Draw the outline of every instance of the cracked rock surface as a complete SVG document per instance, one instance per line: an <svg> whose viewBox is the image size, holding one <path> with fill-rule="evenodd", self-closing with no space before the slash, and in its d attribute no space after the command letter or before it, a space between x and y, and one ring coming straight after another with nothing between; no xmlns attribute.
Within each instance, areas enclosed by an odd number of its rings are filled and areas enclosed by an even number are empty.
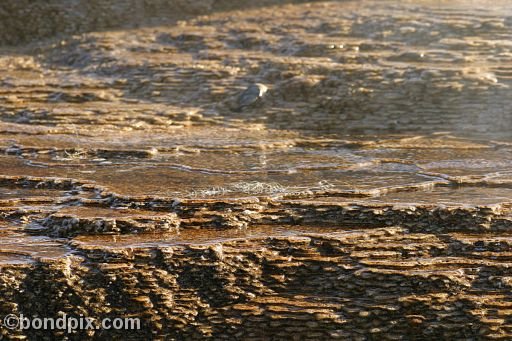
<svg viewBox="0 0 512 341"><path fill-rule="evenodd" d="M0 317L11 313L42 317L81 316L101 318L140 317L141 330L77 330L73 335L57 330L0 330L4 339L89 339L222 340L313 340L512 339L512 119L512 11L507 1L329 1L307 2L266 1L256 4L215 1L73 1L73 12L63 2L6 1L0 8L0 41L11 45L0 46L0 297ZM258 103L235 112L231 105L247 87L257 82L269 87ZM32 21L21 28L19 19L30 8Z"/></svg>

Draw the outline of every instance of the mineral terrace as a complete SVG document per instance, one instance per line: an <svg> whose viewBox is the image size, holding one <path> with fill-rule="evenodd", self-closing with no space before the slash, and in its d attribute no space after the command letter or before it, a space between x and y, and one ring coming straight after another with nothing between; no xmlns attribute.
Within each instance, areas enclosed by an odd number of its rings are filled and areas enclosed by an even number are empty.
<svg viewBox="0 0 512 341"><path fill-rule="evenodd" d="M508 1L331 1L325 2L243 1L233 6L227 1L98 0L92 1L21 1L8 0L0 4L0 292L0 318L10 313L37 316L140 317L141 330L80 330L70 335L58 330L1 330L1 339L18 340L148 339L160 340L315 340L512 339L512 320L512 10ZM256 81L270 88L262 101L237 113L229 106L240 92Z"/></svg>

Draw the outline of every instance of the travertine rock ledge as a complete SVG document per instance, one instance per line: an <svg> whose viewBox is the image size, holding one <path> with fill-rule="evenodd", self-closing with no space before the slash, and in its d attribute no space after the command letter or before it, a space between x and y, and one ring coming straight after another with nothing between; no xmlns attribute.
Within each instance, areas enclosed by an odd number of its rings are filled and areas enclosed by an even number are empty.
<svg viewBox="0 0 512 341"><path fill-rule="evenodd" d="M3 340L223 340L512 340L512 147L510 111L512 107L512 13L509 1L347 1L329 1L285 4L277 1L51 1L0 1L0 43L18 44L0 48L0 319L7 314L44 317L141 318L141 330L80 330L70 334L57 330L0 330ZM262 101L237 113L230 108L239 93L256 81L270 87Z"/></svg>

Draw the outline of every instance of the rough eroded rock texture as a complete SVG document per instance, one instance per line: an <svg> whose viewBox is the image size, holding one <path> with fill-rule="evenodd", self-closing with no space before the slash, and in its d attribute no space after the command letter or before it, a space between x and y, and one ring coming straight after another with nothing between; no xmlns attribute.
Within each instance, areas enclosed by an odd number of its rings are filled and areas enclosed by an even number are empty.
<svg viewBox="0 0 512 341"><path fill-rule="evenodd" d="M58 330L0 330L5 339L167 339L313 340L512 339L512 233L512 140L510 136L512 99L512 14L508 2L483 1L458 2L340 1L271 5L270 1L245 8L218 1L181 2L187 10L157 1L133 1L107 8L108 1L73 1L64 11L60 1L5 1L0 6L1 42L33 41L27 44L2 48L0 56L0 308L0 317L11 313L35 316L140 317L141 330L79 330L70 335ZM240 92L255 81L270 87L263 100L236 113L231 107ZM120 27L121 23L140 27L65 36L61 34ZM184 20L163 22L151 18L166 17ZM44 40L33 38L58 35Z"/></svg>

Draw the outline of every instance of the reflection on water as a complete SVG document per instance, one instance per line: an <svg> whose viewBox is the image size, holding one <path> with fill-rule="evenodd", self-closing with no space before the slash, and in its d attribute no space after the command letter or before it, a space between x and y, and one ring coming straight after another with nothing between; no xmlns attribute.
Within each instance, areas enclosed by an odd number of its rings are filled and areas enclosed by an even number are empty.
<svg viewBox="0 0 512 341"><path fill-rule="evenodd" d="M285 1L254 1L241 11L220 11L224 8L238 9L251 1L76 0L71 7L65 0L47 1L0 1L0 28L16 24L16 12L26 26L13 30L0 30L0 41L87 29L93 25L114 25L123 20L123 28L36 40L24 46L0 47L0 290L2 314L49 317L76 316L100 318L141 317L139 330L76 330L73 339L290 339L328 340L333 339L511 339L512 181L512 8L508 0L439 1L421 0ZM60 339L64 332L32 329L1 332L8 339ZM195 15L176 22L153 20L128 30L125 26L160 11L173 18L188 10ZM245 107L240 108L240 94L254 83L263 83L269 90L257 101L246 92Z"/></svg>
<svg viewBox="0 0 512 341"><path fill-rule="evenodd" d="M245 224L228 217L234 211L213 203L217 200L244 205L249 202L293 199L304 204L318 202L351 202L356 196L358 205L381 203L469 206L509 203L510 180L508 174L512 160L511 115L512 55L512 11L506 2L370 1L335 1L253 9L233 15L220 12L173 25L95 33L36 43L0 56L0 150L0 207L5 216L38 232L37 223L49 217L84 217L78 206L90 211L90 221L114 219L101 210L130 206L130 219L150 220L156 206L164 215L171 212L201 228L197 211L212 209L220 224ZM235 113L229 105L249 83L265 83L270 89L259 104ZM190 242L217 238L206 231L192 234L171 235L170 239ZM270 228L254 235L287 234L288 229Z"/></svg>
<svg viewBox="0 0 512 341"><path fill-rule="evenodd" d="M81 236L74 239L72 245L76 247L80 247L117 248L122 249L128 247L145 247L164 246L195 244L214 245L219 243L237 241L244 241L252 239L281 237L286 236L295 236L299 234L311 234L320 233L327 236L333 233L337 235L350 233L349 231L341 232L337 228L319 227L279 226L256 226L249 229L231 229L222 231L210 229L184 230L179 233L163 234L124 235L108 236Z"/></svg>

